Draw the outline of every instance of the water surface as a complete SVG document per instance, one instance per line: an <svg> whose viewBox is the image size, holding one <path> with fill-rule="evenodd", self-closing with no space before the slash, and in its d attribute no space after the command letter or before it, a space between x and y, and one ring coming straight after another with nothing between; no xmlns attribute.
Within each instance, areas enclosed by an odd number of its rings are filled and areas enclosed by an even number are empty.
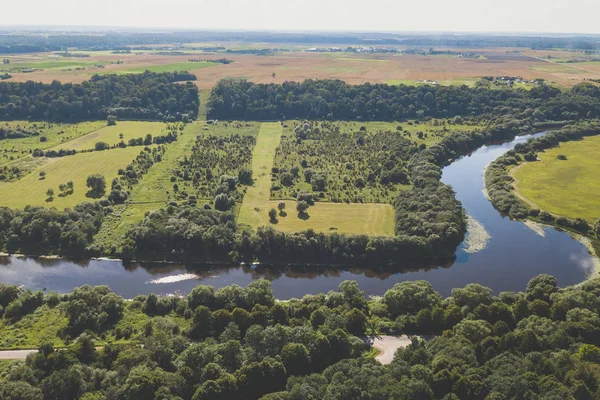
<svg viewBox="0 0 600 400"><path fill-rule="evenodd" d="M425 279L444 295L449 295L451 289L475 282L492 288L495 292L524 290L527 283L533 276L543 273L554 275L561 286L582 282L593 269L594 263L585 246L568 235L553 228L544 228L542 236L522 223L501 215L484 196L483 171L488 164L530 136L518 138L508 143L485 146L443 168L442 181L453 186L465 209L489 235L485 248L475 253L465 252L466 242L457 249L456 261L451 265L398 273L383 272L366 268L350 268L343 270L336 268L268 268L244 266L124 265L117 261L91 260L81 263L64 260L47 260L11 257L0 258L0 283L21 285L28 288L68 293L75 287L85 284L96 285L107 285L115 292L127 298L132 298L139 294L186 294L197 284L208 284L218 288L233 284L244 286L256 279L265 278L270 279L276 297L283 299L334 290L343 280L356 280L367 295L381 295L396 283L403 281Z"/></svg>

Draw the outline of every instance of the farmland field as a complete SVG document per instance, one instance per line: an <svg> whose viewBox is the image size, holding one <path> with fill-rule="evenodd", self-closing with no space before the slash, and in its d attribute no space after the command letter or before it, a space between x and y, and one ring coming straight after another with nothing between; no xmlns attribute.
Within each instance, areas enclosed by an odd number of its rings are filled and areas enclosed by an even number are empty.
<svg viewBox="0 0 600 400"><path fill-rule="evenodd" d="M219 79L230 77L245 78L258 83L278 83L308 79L341 79L351 84L374 83L407 84L419 84L424 80L435 81L442 85L457 84L473 85L482 76L520 76L526 79L541 78L559 86L570 87L587 79L600 79L600 68L597 62L587 61L582 52L523 50L491 48L470 49L460 48L441 48L436 50L470 51L480 54L480 58L463 58L447 55L367 54L343 53L314 53L302 51L307 46L292 46L293 51L274 52L270 57L250 54L245 55L220 53L204 54L191 51L185 55L157 53L153 50L133 51L129 54L113 54L109 52L85 52L91 56L79 59L64 57L49 59L50 52L31 55L10 56L12 67L41 69L27 73L11 72L15 81L35 80L49 83L54 79L76 83L83 82L95 74L142 72L148 69L156 72L182 70L192 71L198 78L195 84L201 89L211 89ZM189 57L205 59L216 59L225 57L235 62L228 65L214 65L210 68L202 63L188 63ZM231 44L228 48L262 48L259 44L238 46ZM563 63L574 60L579 61L575 63ZM98 69L95 64L104 65ZM85 69L76 70L77 66Z"/></svg>
<svg viewBox="0 0 600 400"><path fill-rule="evenodd" d="M57 158L45 158L28 174L15 182L0 182L0 206L16 208L22 208L27 205L44 206L52 206L58 208L67 208L72 207L82 202L93 200L85 196L89 189L86 186L86 180L89 175L101 173L109 183L116 177L120 168L124 168L142 151L142 147L129 147L88 153L83 153ZM63 197L59 196L59 185L69 181L74 181L74 192ZM46 193L49 188L53 188L55 195L52 201L48 201ZM45 178L41 179L39 172L45 172Z"/></svg>
<svg viewBox="0 0 600 400"><path fill-rule="evenodd" d="M244 198L237 222L255 227L264 226L272 226L279 230L287 232L295 232L310 229L322 232L335 232L353 234L369 234L377 236L392 236L394 232L394 211L392 206L388 204L342 204L319 202L309 209L307 216L301 218L295 210L295 201L286 201L286 216L278 216L277 224L269 220L268 211L272 208L276 208L279 202L268 200L271 186L271 171L273 167L275 152L283 135L282 126L278 123L262 123L253 155L252 165L254 185L248 188ZM347 217L352 214L352 218Z"/></svg>
<svg viewBox="0 0 600 400"><path fill-rule="evenodd" d="M551 149L539 154L540 161L526 163L512 171L517 181L515 185L517 192L541 209L557 215L573 218L582 218L592 223L600 217L600 204L598 200L600 196L600 182L597 177L600 172L600 160L597 156L600 152L600 136L592 136L579 141L562 143L559 147ZM565 155L567 159L563 160L558 159L557 155Z"/></svg>
<svg viewBox="0 0 600 400"><path fill-rule="evenodd" d="M142 66L131 68L124 69L120 69L115 73L142 73L146 71L154 72L158 73L165 72L169 72L190 71L199 69L218 65L219 64L208 62L178 62L178 63L155 65Z"/></svg>

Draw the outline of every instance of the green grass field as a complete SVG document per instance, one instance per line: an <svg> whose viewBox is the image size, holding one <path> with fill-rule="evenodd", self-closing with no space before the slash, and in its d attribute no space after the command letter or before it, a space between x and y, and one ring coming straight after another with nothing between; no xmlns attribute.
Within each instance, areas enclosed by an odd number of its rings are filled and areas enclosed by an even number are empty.
<svg viewBox="0 0 600 400"><path fill-rule="evenodd" d="M292 201L286 201L287 216L278 218L278 223L273 224L269 221L268 212L271 208L276 208L278 201L270 201L271 171L274 161L275 152L283 134L282 127L279 123L262 123L253 153L253 161L252 166L255 183L247 189L237 222L256 228L260 226L272 226L277 229L286 232L295 232L309 229L329 233L336 232L350 234L366 234L374 236L394 236L394 211L392 206L388 204L364 204L318 203L308 209L309 218L305 219L299 218L295 208L296 203Z"/></svg>
<svg viewBox="0 0 600 400"><path fill-rule="evenodd" d="M563 143L559 147L548 150L538 155L541 161L525 163L513 171L513 175L518 181L515 186L519 193L538 207L553 214L574 218L583 218L589 222L593 222L600 217L600 181L598 177L600 173L600 136L594 136L578 141ZM556 159L559 154L567 155L567 160Z"/></svg>
<svg viewBox="0 0 600 400"><path fill-rule="evenodd" d="M68 149L83 150L94 149L96 142L105 142L112 146L118 144L122 139L126 144L129 139L143 137L149 134L154 136L167 134L166 124L159 122L133 121L119 121L117 125L109 126L105 126L89 134L59 145L56 149ZM123 139L120 138L120 134L123 134Z"/></svg>
<svg viewBox="0 0 600 400"><path fill-rule="evenodd" d="M146 71L154 72L159 73L165 72L169 72L190 71L213 66L218 65L218 63L206 62L178 62L180 63L163 64L139 67L129 68L112 71L106 71L101 74L111 74L142 73Z"/></svg>
<svg viewBox="0 0 600 400"><path fill-rule="evenodd" d="M35 312L26 315L16 322L12 323L5 319L0 320L0 348L5 349L17 348L26 349L38 348L41 344L49 341L53 343L55 347L61 347L66 344L59 337L59 332L67 327L68 322L67 317L57 308L51 308L47 306L43 306L38 308Z"/></svg>
<svg viewBox="0 0 600 400"><path fill-rule="evenodd" d="M86 122L75 124L61 124L38 122L15 121L9 122L1 122L0 127L10 128L14 128L18 126L30 130L35 130L39 132L40 136L33 136L25 138L0 140L0 165L3 165L19 158L29 155L30 150L39 149L44 150L77 139L106 125L106 121L100 121ZM39 138L43 136L47 138L46 142L41 142Z"/></svg>
<svg viewBox="0 0 600 400"><path fill-rule="evenodd" d="M25 69L59 70L66 69L74 69L79 67L82 68L92 67L97 64L105 64L109 62L98 61L96 60L92 61L83 59L72 59L66 60L62 58L58 58L54 59L50 59L38 61L26 61L22 62L18 61L8 64L0 66L0 70L6 70L11 71Z"/></svg>
<svg viewBox="0 0 600 400"><path fill-rule="evenodd" d="M89 190L86 186L86 180L89 175L98 173L104 176L109 187L113 178L117 177L118 169L124 168L142 151L142 147L129 147L95 152L78 154L59 158L45 159L42 164L37 166L28 174L17 181L9 182L0 182L0 206L15 208L22 208L29 205L55 207L60 209L71 207L82 202L92 200L85 195ZM74 181L74 193L60 198L59 185L69 181ZM51 187L55 193L54 200L48 203L46 192ZM41 180L39 174L43 170L46 174L45 179Z"/></svg>
<svg viewBox="0 0 600 400"><path fill-rule="evenodd" d="M201 134L204 122L198 122L187 125L176 141L168 145L160 163L154 164L133 189L126 204L114 206L114 212L106 217L101 229L95 237L95 242L100 243L107 247L111 246L120 247L123 237L130 227L143 219L146 212L157 210L165 206L170 197L167 192L171 191L172 185L170 179L173 169L177 167L179 159L190 155L191 148L197 136Z"/></svg>

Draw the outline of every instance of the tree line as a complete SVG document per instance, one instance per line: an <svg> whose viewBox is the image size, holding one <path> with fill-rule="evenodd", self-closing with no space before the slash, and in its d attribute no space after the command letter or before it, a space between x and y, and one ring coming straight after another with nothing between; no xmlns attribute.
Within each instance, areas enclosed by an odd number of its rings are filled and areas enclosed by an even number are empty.
<svg viewBox="0 0 600 400"><path fill-rule="evenodd" d="M217 83L211 93L207 108L207 118L212 119L230 120L234 119L253 120L308 119L396 121L412 118L436 117L441 118L460 116L486 116L491 117L524 112L538 120L575 120L581 118L593 118L600 115L600 88L588 83L582 83L567 91L546 85L540 85L528 90L490 90L482 87L452 86L417 86L377 84L350 85L338 80L307 80L303 82L286 82L282 84L258 84L242 80L225 79Z"/></svg>
<svg viewBox="0 0 600 400"><path fill-rule="evenodd" d="M0 316L9 328L34 314L49 313L61 316L57 335L46 335L37 352L7 368L6 378L0 381L0 398L8 400L148 399L187 400L236 399L247 400L325 400L352 399L379 400L399 398L426 400L431 399L593 399L600 395L600 280L594 279L576 287L560 288L552 275L533 276L523 292L494 292L478 283L455 289L444 299L427 281L400 282L377 298L367 299L355 281L342 281L337 290L278 303L267 280L256 280L244 288L234 285L218 289L200 284L185 297L140 295L128 302L105 287L82 286L67 294L43 293L0 284ZM382 334L417 334L434 336L427 341L414 336L410 345L397 351L391 364L380 365L369 351L369 337ZM59 338L69 347L60 351L53 347Z"/></svg>
<svg viewBox="0 0 600 400"><path fill-rule="evenodd" d="M132 119L178 121L186 118L196 119L199 103L198 87L189 82L183 85L174 83L184 77L186 80L194 76L187 73L156 73L146 72L142 74L104 75L93 75L89 81L78 84L54 82L47 84L30 81L24 82L0 82L0 120L43 120L57 122L75 122L85 120L107 119L108 116L114 116L120 119Z"/></svg>

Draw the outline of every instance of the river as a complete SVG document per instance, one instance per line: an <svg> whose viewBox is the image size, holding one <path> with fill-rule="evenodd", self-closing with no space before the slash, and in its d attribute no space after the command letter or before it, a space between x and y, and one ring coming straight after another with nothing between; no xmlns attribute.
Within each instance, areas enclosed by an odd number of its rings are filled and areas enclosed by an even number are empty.
<svg viewBox="0 0 600 400"><path fill-rule="evenodd" d="M91 260L84 262L13 257L0 257L0 283L14 284L28 288L60 292L68 292L80 285L107 285L115 292L127 298L149 293L186 295L197 284L210 284L217 288L234 284L245 286L252 281L263 277L271 280L274 293L277 298L284 299L333 290L344 280L356 280L366 295L381 295L397 282L425 279L446 297L454 287L462 287L469 283L478 283L492 288L495 292L524 290L528 281L534 276L543 273L554 275L561 286L576 284L586 279L594 270L595 261L585 246L565 233L549 227L533 229L521 222L511 220L495 210L484 194L483 171L488 164L530 136L524 136L507 143L484 146L468 156L462 157L443 169L442 181L453 186L459 199L471 217L468 238L458 249L455 262L450 265L398 273L384 273L366 268L350 268L345 270L337 268L283 268L279 269L244 266L125 265L119 262L102 260Z"/></svg>

